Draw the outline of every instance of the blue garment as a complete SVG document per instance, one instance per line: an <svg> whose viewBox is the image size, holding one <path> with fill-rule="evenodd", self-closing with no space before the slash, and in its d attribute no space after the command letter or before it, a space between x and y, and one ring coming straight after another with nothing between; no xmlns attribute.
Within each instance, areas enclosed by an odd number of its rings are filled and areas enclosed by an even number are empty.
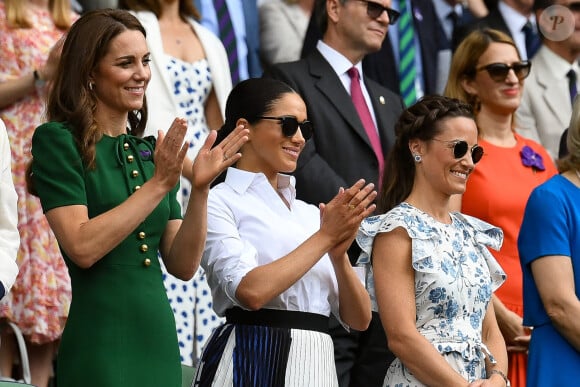
<svg viewBox="0 0 580 387"><path fill-rule="evenodd" d="M580 270L576 267L580 262L580 193L580 189L563 176L556 175L533 191L527 203L518 240L518 245L523 273L524 325L534 327L529 350L528 365L527 386L562 386L575 385L580 378L580 355L555 328L545 310L531 272L531 262L544 256L559 255L571 257L576 291L576 296L580 298Z"/></svg>
<svg viewBox="0 0 580 387"><path fill-rule="evenodd" d="M405 229L412 241L412 264L415 274L416 328L441 354L450 365L467 380L472 381L486 377L485 362L486 356L491 363L496 362L482 340L482 325L492 294L505 280L505 274L486 246L499 250L504 236L500 229L475 218L457 213L451 213L452 224L444 224L436 221L429 215L407 203L401 203L386 214L367 218L362 224L356 239L362 250L358 264L368 267L367 288L371 297L373 310L377 310L374 281L370 259L375 236L380 233L389 232L399 227ZM389 367L383 386L423 386L397 358Z"/></svg>
<svg viewBox="0 0 580 387"><path fill-rule="evenodd" d="M229 8L236 37L236 42L238 51L240 80L261 77L263 71L261 66L259 52L259 29L258 12L256 0L226 0ZM193 0L194 4L202 16L200 23L219 37L216 11L215 11L212 0Z"/></svg>

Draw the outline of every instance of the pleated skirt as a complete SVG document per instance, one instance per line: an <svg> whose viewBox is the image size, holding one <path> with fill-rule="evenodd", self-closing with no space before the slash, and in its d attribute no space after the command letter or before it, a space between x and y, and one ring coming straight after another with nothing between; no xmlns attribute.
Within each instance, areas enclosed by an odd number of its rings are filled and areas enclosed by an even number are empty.
<svg viewBox="0 0 580 387"><path fill-rule="evenodd" d="M334 351L332 339L327 333L309 330L236 324L225 324L215 330L204 351L198 366L194 386L203 387L338 387L338 382L334 359Z"/></svg>

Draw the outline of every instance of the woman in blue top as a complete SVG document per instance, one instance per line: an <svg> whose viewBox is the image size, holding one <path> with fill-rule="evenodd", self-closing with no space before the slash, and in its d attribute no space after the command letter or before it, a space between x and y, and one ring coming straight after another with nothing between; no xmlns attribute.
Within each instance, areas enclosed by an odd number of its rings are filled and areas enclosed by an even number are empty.
<svg viewBox="0 0 580 387"><path fill-rule="evenodd" d="M567 144L570 154L557 162L561 174L555 176L535 189L528 200L518 240L518 245L523 272L524 325L534 327L529 348L527 386L566 386L577 384L580 374L580 272L577 267L580 262L580 101L576 98L568 131Z"/></svg>

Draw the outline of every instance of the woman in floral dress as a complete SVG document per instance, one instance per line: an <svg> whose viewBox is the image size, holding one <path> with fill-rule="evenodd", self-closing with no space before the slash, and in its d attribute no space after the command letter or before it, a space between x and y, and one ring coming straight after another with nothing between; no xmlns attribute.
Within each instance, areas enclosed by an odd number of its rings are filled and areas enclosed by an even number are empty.
<svg viewBox="0 0 580 387"><path fill-rule="evenodd" d="M491 294L506 279L502 269L487 250L487 246L498 249L502 241L501 230L477 219L451 211L450 196L464 192L468 177L483 154L483 150L477 143L477 131L470 106L438 95L424 98L403 112L395 128L397 139L388 161L379 207L384 214L368 218L361 226L357 240L363 251L358 261L369 268L367 283L374 305L378 310L388 339L389 347L397 358L388 369L384 385L392 387L481 385L503 387L507 384L507 357L505 345L495 318Z"/></svg>
<svg viewBox="0 0 580 387"><path fill-rule="evenodd" d="M18 195L19 230L21 241L17 262L20 268L20 273L12 290L0 304L0 316L16 323L22 330L29 345L29 354L33 385L41 387L46 386L52 372L52 363L57 341L61 335L68 312L70 301L70 280L55 239L44 216L38 199L27 192L25 181L25 169L31 158L30 150L32 134L37 126L42 123L48 82L52 79L60 53L59 40L77 17L71 10L69 0L5 0L0 6L0 118L5 122L11 146L13 178ZM8 332L3 331L0 355L0 368L3 375L10 375L15 351L12 338Z"/></svg>

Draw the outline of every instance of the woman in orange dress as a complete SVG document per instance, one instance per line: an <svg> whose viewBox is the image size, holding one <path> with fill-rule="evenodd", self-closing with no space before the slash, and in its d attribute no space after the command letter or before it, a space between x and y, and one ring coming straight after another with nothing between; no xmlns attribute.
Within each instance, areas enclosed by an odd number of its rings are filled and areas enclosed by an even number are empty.
<svg viewBox="0 0 580 387"><path fill-rule="evenodd" d="M493 298L497 320L507 345L509 360L508 377L513 387L524 387L526 382L527 352L530 337L529 332L523 325L522 273L517 246L517 239L527 200L533 189L557 173L555 166L547 152L540 144L519 135L514 131L514 114L520 103L524 81L529 73L531 65L530 61L522 61L512 40L507 35L495 30L473 31L460 45L453 57L445 95L473 104L478 128L478 142L485 150L485 154L468 181L466 189L461 199L461 211L504 229L504 241L500 251L491 251L506 273L507 281L498 290Z"/></svg>
<svg viewBox="0 0 580 387"><path fill-rule="evenodd" d="M25 169L31 158L31 140L34 130L43 120L46 92L60 55L60 39L77 17L70 9L70 0L4 0L0 5L0 118L5 122L11 146L13 179L18 195L18 225L21 241L17 262L21 271L12 290L0 304L0 316L17 324L21 329L27 341L33 385L40 387L47 386L52 370L52 362L57 341L61 335L68 312L70 301L70 280L55 239L44 216L38 199L27 192L25 181ZM5 376L10 376L16 349L11 334L3 330L0 354L0 372Z"/></svg>

